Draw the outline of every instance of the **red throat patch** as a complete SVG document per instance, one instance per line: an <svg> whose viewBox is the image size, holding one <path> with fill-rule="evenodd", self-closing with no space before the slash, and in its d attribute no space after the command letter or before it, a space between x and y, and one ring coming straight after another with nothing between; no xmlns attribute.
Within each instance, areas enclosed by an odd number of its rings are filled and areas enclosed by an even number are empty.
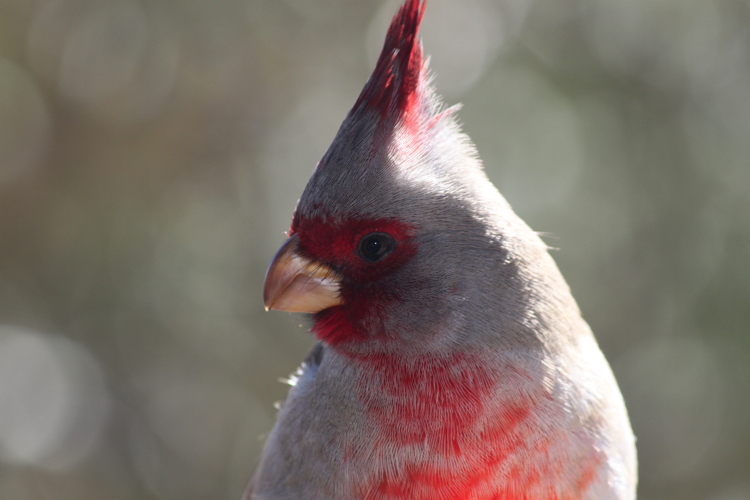
<svg viewBox="0 0 750 500"><path fill-rule="evenodd" d="M377 109L383 117L404 118L410 115L420 96L420 87L425 76L425 67L419 35L419 29L426 4L425 0L406 0L393 19L387 33L385 43L373 73L356 102L351 113L355 113L362 109Z"/></svg>

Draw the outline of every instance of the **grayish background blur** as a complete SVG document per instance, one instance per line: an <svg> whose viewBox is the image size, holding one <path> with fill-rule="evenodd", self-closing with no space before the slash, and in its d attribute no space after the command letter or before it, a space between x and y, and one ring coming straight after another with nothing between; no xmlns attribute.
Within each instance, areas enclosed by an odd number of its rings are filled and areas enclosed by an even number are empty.
<svg viewBox="0 0 750 500"><path fill-rule="evenodd" d="M297 197L371 70L396 1L366 0L0 0L0 500L236 499L249 476L286 387L277 381L294 370L312 342L302 317L262 310L261 287L266 265L284 237ZM532 228L553 235L547 240L620 381L640 443L640 500L750 500L750 1L741 0L430 0L423 31L426 52L432 55L437 87L449 103L465 103L459 115L485 162L488 174Z"/></svg>

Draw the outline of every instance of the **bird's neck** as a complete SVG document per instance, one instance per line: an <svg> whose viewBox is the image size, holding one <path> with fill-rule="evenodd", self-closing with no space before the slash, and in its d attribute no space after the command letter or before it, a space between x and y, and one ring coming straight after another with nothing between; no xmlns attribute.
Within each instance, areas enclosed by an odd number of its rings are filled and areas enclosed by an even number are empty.
<svg viewBox="0 0 750 500"><path fill-rule="evenodd" d="M489 366L472 353L461 352L445 355L379 354L359 359L369 376L360 383L358 398L381 431L392 443L405 446L417 444L428 447L432 451L446 454L461 453L468 436L467 432L475 425L485 410L485 402L495 390L497 376Z"/></svg>

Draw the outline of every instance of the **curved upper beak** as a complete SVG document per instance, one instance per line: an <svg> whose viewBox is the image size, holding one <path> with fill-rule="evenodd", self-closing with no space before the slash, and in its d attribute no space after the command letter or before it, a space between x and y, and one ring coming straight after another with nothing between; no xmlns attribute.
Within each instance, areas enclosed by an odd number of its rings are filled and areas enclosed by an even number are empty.
<svg viewBox="0 0 750 500"><path fill-rule="evenodd" d="M294 235L286 241L278 251L266 272L264 287L264 303L266 311L272 309L293 312L314 313L335 305L341 304L339 288L340 278L336 272L328 266L301 256L297 250L299 242L298 236Z"/></svg>

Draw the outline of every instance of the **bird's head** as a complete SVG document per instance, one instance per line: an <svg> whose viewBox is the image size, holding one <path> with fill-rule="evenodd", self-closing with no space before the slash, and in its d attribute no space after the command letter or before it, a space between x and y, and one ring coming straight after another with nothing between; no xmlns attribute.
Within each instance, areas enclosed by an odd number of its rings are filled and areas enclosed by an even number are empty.
<svg viewBox="0 0 750 500"><path fill-rule="evenodd" d="M486 178L470 141L461 131L453 115L456 108L444 109L430 84L418 32L425 4L422 0L407 0L393 19L375 70L315 171L299 201L287 241L278 252L267 273L264 294L266 308L313 314L313 333L331 345L406 349L455 342L464 330L465 313L456 314L476 288L484 287L509 260L503 239L512 234L515 218L504 200ZM491 289L481 296L492 297ZM505 285L512 286L512 275ZM472 304L481 309L482 302Z"/></svg>

